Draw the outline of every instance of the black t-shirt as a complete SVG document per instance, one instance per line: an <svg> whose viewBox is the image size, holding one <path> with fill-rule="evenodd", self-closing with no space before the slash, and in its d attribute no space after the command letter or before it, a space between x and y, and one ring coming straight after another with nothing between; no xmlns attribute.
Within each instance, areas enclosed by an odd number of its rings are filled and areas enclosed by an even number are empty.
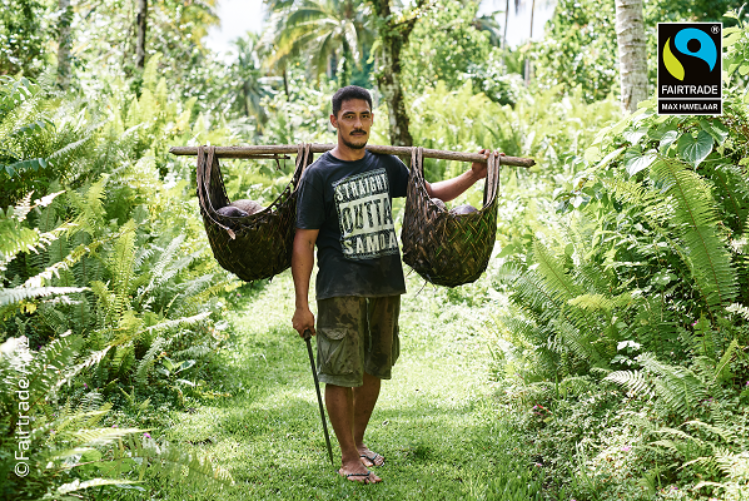
<svg viewBox="0 0 749 501"><path fill-rule="evenodd" d="M299 189L297 211L297 229L320 229L317 240L317 257L319 270L316 283L317 300L342 296L376 297L406 293L399 248L394 228L392 210L392 198L406 196L409 171L397 157L390 155L381 155L366 151L365 156L358 161L343 161L327 152L304 171Z"/></svg>

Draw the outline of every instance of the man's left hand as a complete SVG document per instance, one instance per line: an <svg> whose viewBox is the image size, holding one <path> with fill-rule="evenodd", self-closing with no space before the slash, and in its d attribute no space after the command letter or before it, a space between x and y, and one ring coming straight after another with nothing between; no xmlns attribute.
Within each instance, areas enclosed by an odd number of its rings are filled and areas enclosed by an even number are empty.
<svg viewBox="0 0 749 501"><path fill-rule="evenodd" d="M475 180L486 179L488 163L484 163L474 162L471 166L473 176ZM484 158L488 159L490 154L505 156L505 154L497 151L493 152L487 149L481 149L478 153L484 156Z"/></svg>

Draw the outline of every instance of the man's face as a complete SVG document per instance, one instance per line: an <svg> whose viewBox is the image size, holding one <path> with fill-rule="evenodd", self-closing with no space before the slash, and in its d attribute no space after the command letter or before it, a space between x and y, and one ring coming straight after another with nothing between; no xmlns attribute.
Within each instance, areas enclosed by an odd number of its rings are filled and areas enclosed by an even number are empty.
<svg viewBox="0 0 749 501"><path fill-rule="evenodd" d="M373 115L367 101L359 99L350 99L343 102L337 116L330 115L331 124L338 129L338 135L341 141L348 147L354 149L359 149L364 148L368 140L371 126L373 122Z"/></svg>

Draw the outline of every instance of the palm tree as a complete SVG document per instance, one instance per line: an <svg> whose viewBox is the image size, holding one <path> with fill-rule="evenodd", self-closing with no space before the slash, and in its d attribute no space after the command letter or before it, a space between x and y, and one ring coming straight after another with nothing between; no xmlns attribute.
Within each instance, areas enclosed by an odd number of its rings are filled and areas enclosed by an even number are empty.
<svg viewBox="0 0 749 501"><path fill-rule="evenodd" d="M334 60L338 62L337 77L340 86L348 85L352 64L359 67L363 44L372 44L375 35L367 22L370 16L370 9L356 0L303 0L297 3L279 2L273 5L277 10L271 14L270 20L262 41L273 49L265 64L273 66L279 65L283 67L290 57L304 55L308 62L308 72L317 78L325 72L331 73L331 64Z"/></svg>
<svg viewBox="0 0 749 501"><path fill-rule="evenodd" d="M503 11L499 10L491 13L478 16L473 20L473 27L479 31L486 31L489 35L489 40L490 44L496 47L503 47L502 35L500 31L501 29L499 24L496 19L496 15Z"/></svg>
<svg viewBox="0 0 749 501"><path fill-rule="evenodd" d="M238 104L247 117L256 117L258 132L260 127L267 119L266 113L260 102L263 97L269 94L268 86L262 72L260 55L258 53L258 36L249 32L244 36L233 41L237 52L237 59L233 67L239 92Z"/></svg>

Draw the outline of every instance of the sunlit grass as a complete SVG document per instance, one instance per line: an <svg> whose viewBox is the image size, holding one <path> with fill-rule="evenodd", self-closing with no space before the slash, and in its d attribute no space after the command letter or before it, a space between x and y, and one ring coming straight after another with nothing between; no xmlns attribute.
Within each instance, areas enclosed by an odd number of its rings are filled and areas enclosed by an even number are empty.
<svg viewBox="0 0 749 501"><path fill-rule="evenodd" d="M234 331L233 348L224 354L228 379L222 386L234 396L201 405L194 414L180 413L164 438L205 453L231 472L237 484L223 492L219 499L516 499L534 499L513 487L502 495L502 477L522 478L525 486L530 476L527 467L511 458L515 444L512 432L499 426L490 398L488 346L481 332L485 310L444 301L444 293L427 288L417 294L422 284L411 278L401 317L401 356L395 367L393 379L385 383L368 431L368 445L386 457L386 465L375 469L384 481L377 485L357 485L338 476L328 460L306 347L290 325L293 303L293 284L287 272L260 290L252 291L245 305L227 317ZM200 499L200 495L171 485L160 494L159 499ZM332 435L334 454L338 460L337 443Z"/></svg>

